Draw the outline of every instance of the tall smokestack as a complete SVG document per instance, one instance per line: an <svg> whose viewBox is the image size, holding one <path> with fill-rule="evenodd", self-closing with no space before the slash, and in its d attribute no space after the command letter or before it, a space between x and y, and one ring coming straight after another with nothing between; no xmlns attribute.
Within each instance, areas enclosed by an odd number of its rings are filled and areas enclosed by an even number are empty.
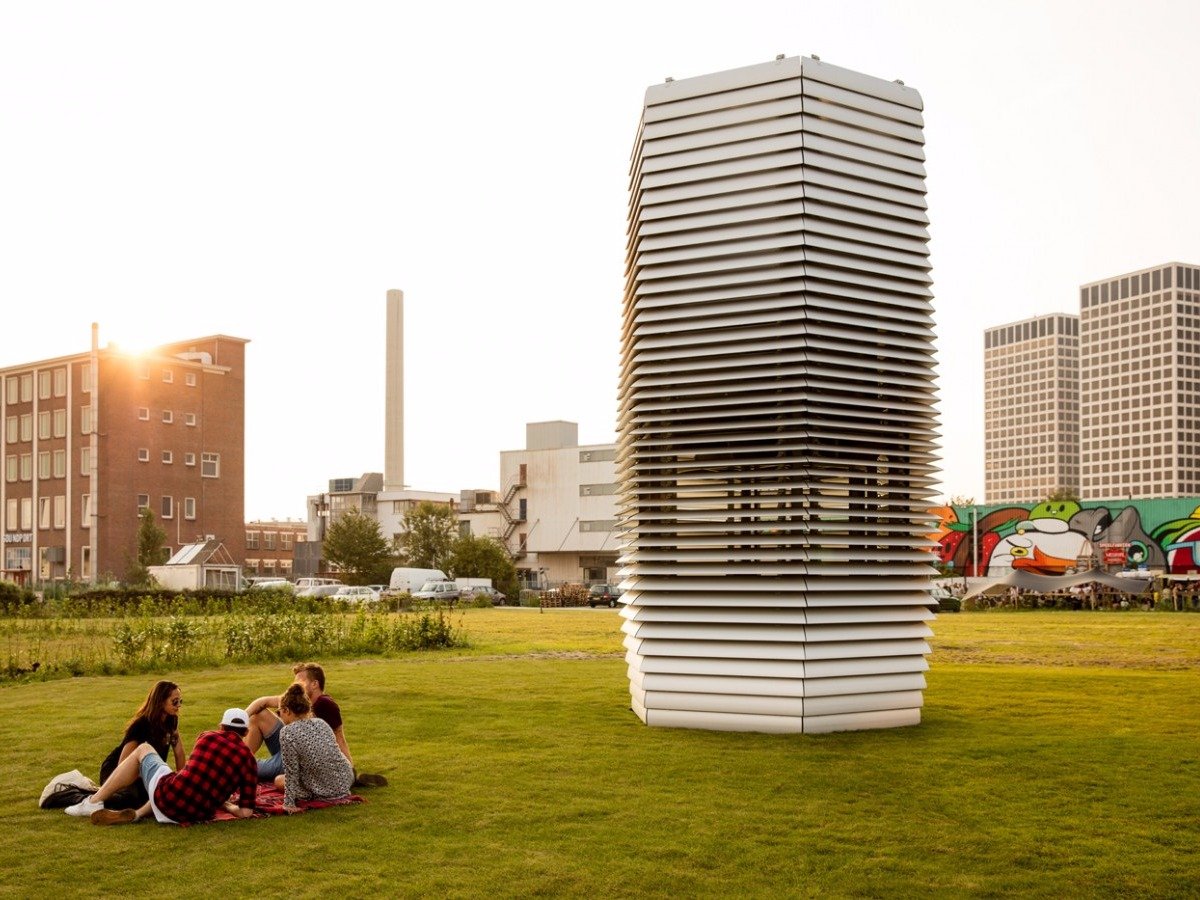
<svg viewBox="0 0 1200 900"><path fill-rule="evenodd" d="M404 405L403 376L404 372L403 345L403 291L395 289L387 291L385 427L384 490L402 490L404 486Z"/></svg>

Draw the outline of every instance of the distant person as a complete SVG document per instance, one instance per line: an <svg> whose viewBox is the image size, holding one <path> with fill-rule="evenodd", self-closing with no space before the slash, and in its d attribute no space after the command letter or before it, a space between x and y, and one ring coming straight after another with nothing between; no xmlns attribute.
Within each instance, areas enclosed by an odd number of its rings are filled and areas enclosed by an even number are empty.
<svg viewBox="0 0 1200 900"><path fill-rule="evenodd" d="M273 781L284 771L279 736L284 723L274 711L280 707L281 696L265 696L253 700L246 709L250 719L250 729L245 743L255 754L264 743L271 757L258 760L258 776L261 781ZM314 663L299 663L293 667L294 683L302 687L311 707L312 715L326 722L332 731L337 746L353 767L353 759L347 744L340 707L325 691L325 675L322 667ZM366 785L386 785L386 778L380 775L356 774L355 783Z"/></svg>
<svg viewBox="0 0 1200 900"><path fill-rule="evenodd" d="M179 729L179 715L183 702L181 691L176 683L163 680L155 683L131 720L126 724L123 737L103 761L100 768L101 784L110 777L120 763L144 743L150 744L161 759L166 760L170 750L173 754L176 771L184 766L186 757ZM140 808L150 800L142 783L136 780L132 785L112 796L106 804L111 809Z"/></svg>
<svg viewBox="0 0 1200 900"><path fill-rule="evenodd" d="M89 816L94 825L109 825L133 822L152 814L159 823L191 823L207 821L221 808L237 818L249 818L255 811L257 783L256 763L244 740L248 727L248 717L244 709L233 708L226 710L218 730L201 733L183 769L173 773L149 743L141 744L123 760L93 796L67 808L65 813L75 816ZM139 809L107 810L103 803L117 792L135 782L140 777L150 799ZM239 796L236 804L230 798L235 792Z"/></svg>
<svg viewBox="0 0 1200 900"><path fill-rule="evenodd" d="M279 736L284 773L275 779L276 786L285 790L284 809L289 812L299 811L299 802L307 800L335 800L347 797L355 779L353 767L339 747L332 730L325 720L313 716L310 703L301 684L292 684L280 698L279 715L283 724Z"/></svg>

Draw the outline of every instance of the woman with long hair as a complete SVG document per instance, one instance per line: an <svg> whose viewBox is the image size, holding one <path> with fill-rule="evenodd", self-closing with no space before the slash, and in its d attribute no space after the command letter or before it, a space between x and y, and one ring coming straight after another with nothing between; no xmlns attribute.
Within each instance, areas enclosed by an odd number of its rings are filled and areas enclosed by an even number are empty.
<svg viewBox="0 0 1200 900"><path fill-rule="evenodd" d="M121 741L108 755L102 763L100 773L102 784L121 762L143 742L151 744L162 759L166 760L168 748L173 752L176 770L183 766L187 757L179 731L179 715L183 701L180 687L173 682L163 680L155 683L138 709L127 724ZM109 798L105 805L113 809L139 808L148 801L144 786L139 781Z"/></svg>
<svg viewBox="0 0 1200 900"><path fill-rule="evenodd" d="M341 799L347 796L354 781L353 767L341 750L328 723L312 715L310 703L301 684L292 684L279 699L279 716L283 723L280 733L280 746L284 773L275 779L275 785L285 791L284 807L287 812L296 812L300 801Z"/></svg>

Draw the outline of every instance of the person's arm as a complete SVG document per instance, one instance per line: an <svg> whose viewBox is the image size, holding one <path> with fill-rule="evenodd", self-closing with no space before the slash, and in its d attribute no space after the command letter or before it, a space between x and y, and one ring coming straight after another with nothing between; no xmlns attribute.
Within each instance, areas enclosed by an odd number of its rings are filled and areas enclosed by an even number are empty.
<svg viewBox="0 0 1200 900"><path fill-rule="evenodd" d="M186 763L186 757L181 736L179 732L175 730L170 739L170 743L173 753L175 761L175 769L178 771L183 768Z"/></svg>
<svg viewBox="0 0 1200 900"><path fill-rule="evenodd" d="M348 761L353 765L353 761L345 738L343 724L334 730L334 737L339 748Z"/></svg>
<svg viewBox="0 0 1200 900"><path fill-rule="evenodd" d="M231 801L227 800L222 804L226 812L238 818L248 818L254 815L254 807L247 808L234 803Z"/></svg>
<svg viewBox="0 0 1200 900"><path fill-rule="evenodd" d="M293 735L285 729L281 734L280 746L284 771L284 789L285 793L283 805L285 810L291 812L298 810L298 791L300 784L300 761L297 742L292 739Z"/></svg>
<svg viewBox="0 0 1200 900"><path fill-rule="evenodd" d="M246 708L247 716L253 716L265 709L273 709L278 707L280 702L280 695L259 697L250 703Z"/></svg>

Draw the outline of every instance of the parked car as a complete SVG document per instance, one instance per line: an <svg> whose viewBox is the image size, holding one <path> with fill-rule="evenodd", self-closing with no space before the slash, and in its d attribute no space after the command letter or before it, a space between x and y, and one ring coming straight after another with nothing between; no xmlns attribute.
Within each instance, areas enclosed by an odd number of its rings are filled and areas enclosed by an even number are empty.
<svg viewBox="0 0 1200 900"><path fill-rule="evenodd" d="M249 583L246 590L281 590L294 591L295 587L291 582L281 578L248 578Z"/></svg>
<svg viewBox="0 0 1200 900"><path fill-rule="evenodd" d="M371 586L341 586L330 597L335 600L343 600L354 603L377 601L380 599L380 592Z"/></svg>
<svg viewBox="0 0 1200 900"><path fill-rule="evenodd" d="M302 591L317 586L331 585L340 587L343 583L337 579L321 577L303 577L296 580L295 586L298 591Z"/></svg>
<svg viewBox="0 0 1200 900"><path fill-rule="evenodd" d="M460 588L460 599L464 600L477 598L481 597L490 599L495 604L504 604L507 599L506 595L489 586L466 586Z"/></svg>
<svg viewBox="0 0 1200 900"><path fill-rule="evenodd" d="M594 608L600 605L605 605L613 609L617 606L621 592L615 585L607 584L595 584L590 587L588 592L587 603L589 607Z"/></svg>
<svg viewBox="0 0 1200 900"><path fill-rule="evenodd" d="M418 591L412 593L413 599L436 600L450 602L457 601L461 595L461 591L456 583L448 580L426 581Z"/></svg>
<svg viewBox="0 0 1200 900"><path fill-rule="evenodd" d="M323 597L335 595L344 586L339 583L333 584L323 584L311 586L301 590L297 591L296 597Z"/></svg>

